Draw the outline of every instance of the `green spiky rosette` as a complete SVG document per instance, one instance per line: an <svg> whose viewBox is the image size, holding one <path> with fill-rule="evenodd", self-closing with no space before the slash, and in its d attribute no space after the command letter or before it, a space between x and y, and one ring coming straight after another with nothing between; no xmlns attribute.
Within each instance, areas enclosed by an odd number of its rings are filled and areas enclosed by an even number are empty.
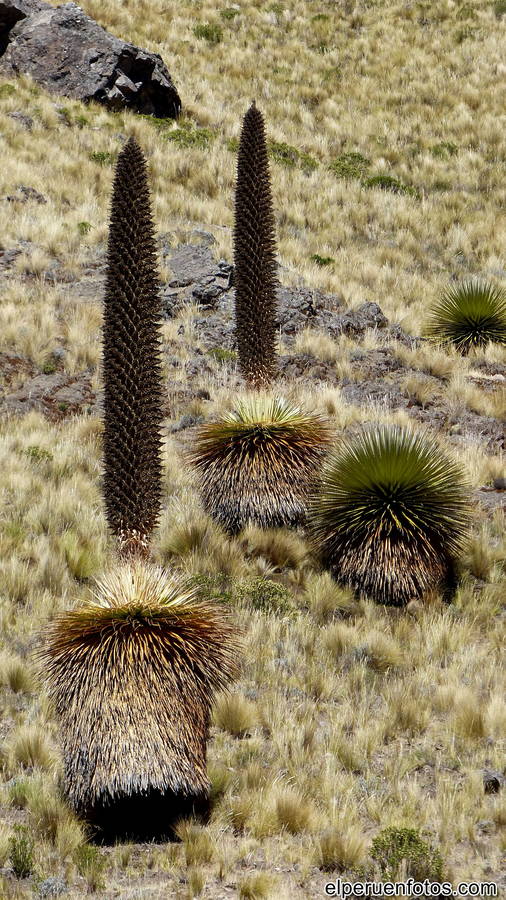
<svg viewBox="0 0 506 900"><path fill-rule="evenodd" d="M87 603L59 615L46 629L40 657L42 675L59 718L64 755L64 792L75 811L101 826L109 810L133 797L161 805L169 822L176 801L207 798L209 787L206 770L206 748L210 710L215 692L226 687L237 671L238 639L225 611L215 604L198 599L195 588L149 564L133 560L98 581L95 593Z"/></svg>
<svg viewBox="0 0 506 900"><path fill-rule="evenodd" d="M340 582L381 603L400 605L421 597L428 591L452 582L454 561L462 549L470 518L468 490L459 467L443 454L430 437L396 426L381 425L369 428L355 438L337 448L324 465L318 491L312 502L309 516L312 539L324 562Z"/></svg>
<svg viewBox="0 0 506 900"><path fill-rule="evenodd" d="M265 528L300 524L305 520L308 500L321 459L331 439L330 427L323 418L315 414L308 414L283 399L255 395L238 404L234 411L225 415L217 422L201 426L197 431L194 447L188 457L197 471L201 498L206 511L230 533L236 533L248 524L255 524Z"/></svg>
<svg viewBox="0 0 506 900"><path fill-rule="evenodd" d="M441 299L432 309L426 329L427 336L435 340L453 344L458 351L465 354L472 348L483 346L490 342L506 344L506 292L489 283L470 280L447 290Z"/></svg>

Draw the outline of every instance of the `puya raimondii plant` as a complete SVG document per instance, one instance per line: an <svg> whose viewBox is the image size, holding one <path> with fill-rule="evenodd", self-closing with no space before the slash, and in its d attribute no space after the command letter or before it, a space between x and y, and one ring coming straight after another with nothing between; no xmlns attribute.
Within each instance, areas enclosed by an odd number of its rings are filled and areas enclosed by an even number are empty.
<svg viewBox="0 0 506 900"><path fill-rule="evenodd" d="M265 528L300 524L305 520L308 501L316 471L332 435L328 423L320 416L308 413L283 398L269 396L268 391L276 372L276 293L277 289L275 236L264 121L254 102L244 117L238 153L234 236L236 337L240 370L253 393L238 403L235 410L215 422L199 427L189 458L197 473L201 498L206 511L230 533L236 533L249 523Z"/></svg>
<svg viewBox="0 0 506 900"><path fill-rule="evenodd" d="M323 561L339 582L381 603L403 605L435 589L452 590L455 579L455 562L463 548L469 523L470 513L468 490L462 472L427 436L400 427L382 425L366 429L356 437L341 444L324 463L319 487L310 507L312 540Z"/></svg>
<svg viewBox="0 0 506 900"><path fill-rule="evenodd" d="M191 815L207 816L210 788L205 768L211 702L216 691L226 686L236 672L237 635L219 604L202 603L184 579L169 575L149 562L149 539L160 512L162 472L160 426L162 415L158 283L145 158L137 142L130 138L119 156L114 181L109 240L103 337L104 383L104 495L108 525L118 541L119 560L98 586L92 598L61 614L46 626L39 655L41 673L58 716L64 759L63 788L68 802L95 830L95 839L106 842L135 837L145 840L168 838L179 818Z"/></svg>
<svg viewBox="0 0 506 900"><path fill-rule="evenodd" d="M486 281L471 279L458 285L449 287L431 310L426 328L426 336L441 342L451 344L464 356L473 348L483 347L489 342L506 344L506 291Z"/></svg>
<svg viewBox="0 0 506 900"><path fill-rule="evenodd" d="M146 163L142 150L133 136L127 142L118 157L114 181L109 231L103 329L104 424L103 449L103 491L108 525L118 542L121 555L138 554L147 556L150 536L158 521L161 499L161 481L160 428L162 417L162 390L160 348L161 309L154 234Z"/></svg>

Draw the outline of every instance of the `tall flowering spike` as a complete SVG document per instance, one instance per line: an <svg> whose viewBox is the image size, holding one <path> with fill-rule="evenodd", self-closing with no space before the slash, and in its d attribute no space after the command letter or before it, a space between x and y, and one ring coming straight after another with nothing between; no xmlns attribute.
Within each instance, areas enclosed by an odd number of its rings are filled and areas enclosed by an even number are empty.
<svg viewBox="0 0 506 900"><path fill-rule="evenodd" d="M162 392L160 346L161 311L153 224L151 213L146 161L138 142L132 136L119 155L114 179L108 247L103 332L104 416L103 460L104 466L103 488L108 525L118 540L120 553L147 555L149 537L160 515L162 466L160 427L162 416Z"/></svg>
<svg viewBox="0 0 506 900"><path fill-rule="evenodd" d="M255 388L270 385L275 373L276 337L276 257L275 230L264 123L263 116L253 103L244 117L238 155L235 213L234 244L236 333L240 369L247 382Z"/></svg>

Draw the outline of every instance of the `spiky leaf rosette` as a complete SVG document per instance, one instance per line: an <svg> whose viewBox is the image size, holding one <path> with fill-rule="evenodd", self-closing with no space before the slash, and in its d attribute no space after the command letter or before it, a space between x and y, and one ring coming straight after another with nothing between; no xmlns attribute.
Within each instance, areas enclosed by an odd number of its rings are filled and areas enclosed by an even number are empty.
<svg viewBox="0 0 506 900"><path fill-rule="evenodd" d="M237 672L238 643L237 632L220 606L197 598L197 589L149 564L134 560L102 578L89 602L56 617L47 627L39 655L41 673L60 720L64 757L64 790L74 809L85 816L98 805L112 803L115 799L157 791L186 796L206 795L209 787L206 771L206 745L211 704L215 692L226 687Z"/></svg>
<svg viewBox="0 0 506 900"><path fill-rule="evenodd" d="M235 533L250 523L265 528L299 524L305 520L308 500L321 459L331 440L331 431L325 419L315 414L309 414L280 398L274 398L258 394L250 397L239 403L234 411L223 416L219 421L201 426L197 431L194 446L188 457L198 472L200 493L205 510L230 533Z"/></svg>
<svg viewBox="0 0 506 900"><path fill-rule="evenodd" d="M160 351L161 310L156 262L156 249L145 158L136 140L130 138L119 155L114 179L108 248L103 330L104 417L103 458L104 467L103 488L107 519L110 529L118 538L122 552L147 552L148 538L156 524L160 513L162 467L160 449L160 427L162 416L162 385Z"/></svg>
<svg viewBox="0 0 506 900"><path fill-rule="evenodd" d="M244 117L239 146L235 200L234 265L236 335L240 370L248 383L254 387L268 386L275 375L276 331L276 292L277 288L275 230L264 122L262 115L253 102Z"/></svg>
<svg viewBox="0 0 506 900"><path fill-rule="evenodd" d="M479 347L491 342L506 344L506 292L490 283L470 280L459 285L448 288L440 300L432 309L426 329L427 336L439 341L451 343L462 353L467 353L473 347Z"/></svg>
<svg viewBox="0 0 506 900"><path fill-rule="evenodd" d="M368 429L349 442L345 442L332 453L323 467L319 489L311 504L310 516L312 539L322 558L339 581L379 602L401 605L444 583L451 583L454 560L461 550L467 529L470 512L467 488L459 467L448 458L429 437L397 426L380 426Z"/></svg>

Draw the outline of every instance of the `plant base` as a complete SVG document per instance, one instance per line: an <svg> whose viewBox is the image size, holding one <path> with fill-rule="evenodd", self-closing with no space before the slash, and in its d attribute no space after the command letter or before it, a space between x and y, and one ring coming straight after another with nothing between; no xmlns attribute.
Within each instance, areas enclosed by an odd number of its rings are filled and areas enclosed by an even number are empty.
<svg viewBox="0 0 506 900"><path fill-rule="evenodd" d="M137 793L120 796L107 802L99 802L80 812L91 828L93 842L102 845L112 845L120 841L147 842L164 842L178 840L173 830L181 819L196 818L205 823L208 819L210 811L210 803L208 795L203 793L187 796L152 789L144 794Z"/></svg>

